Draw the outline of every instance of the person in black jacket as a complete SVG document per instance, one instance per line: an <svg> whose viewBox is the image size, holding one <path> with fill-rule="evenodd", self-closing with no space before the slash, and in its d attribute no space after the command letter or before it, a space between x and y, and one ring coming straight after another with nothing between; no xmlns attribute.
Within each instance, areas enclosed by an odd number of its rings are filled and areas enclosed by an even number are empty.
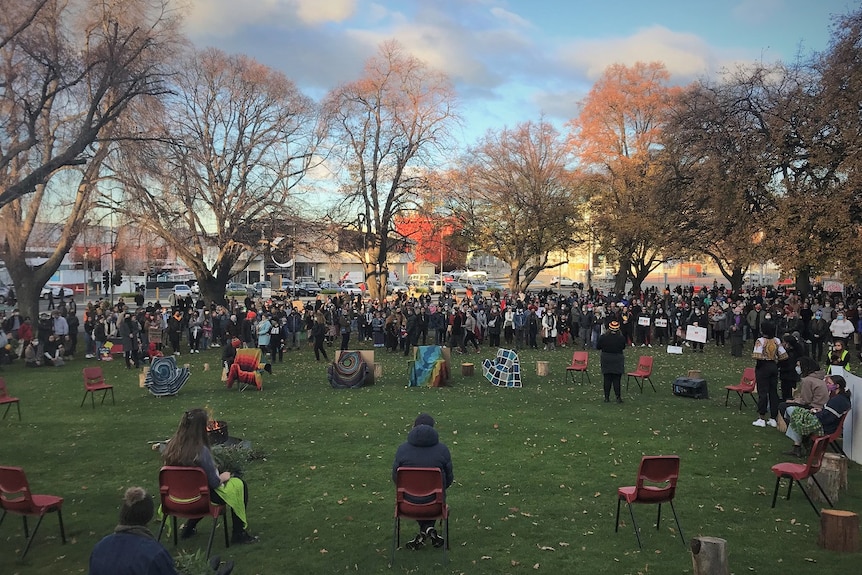
<svg viewBox="0 0 862 575"><path fill-rule="evenodd" d="M621 334L619 321L614 320L609 323L606 332L598 338L597 349L601 351L601 369L604 380L604 402L609 402L611 386L614 390L617 403L622 403L621 392L621 377L625 370L624 350L627 344L626 337Z"/></svg>
<svg viewBox="0 0 862 575"><path fill-rule="evenodd" d="M428 413L422 413L416 419L406 441L399 446L396 452L392 468L392 480L396 481L398 467L419 467L440 468L443 475L444 491L452 484L454 476L451 455L447 446L439 440L439 434L434 428L435 421ZM442 547L445 543L444 538L439 535L434 527L435 520L422 520L417 522L419 526L419 533L405 545L408 549L417 550L423 547L426 540L430 540L434 547Z"/></svg>

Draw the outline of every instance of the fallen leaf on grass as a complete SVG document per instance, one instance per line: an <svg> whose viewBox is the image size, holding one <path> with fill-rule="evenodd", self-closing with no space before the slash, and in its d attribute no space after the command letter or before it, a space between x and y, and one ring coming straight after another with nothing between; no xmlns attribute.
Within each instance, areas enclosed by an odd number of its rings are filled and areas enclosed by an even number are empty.
<svg viewBox="0 0 862 575"><path fill-rule="evenodd" d="M537 547L541 550L546 551L555 551L555 548L548 546L539 546L537 543Z"/></svg>

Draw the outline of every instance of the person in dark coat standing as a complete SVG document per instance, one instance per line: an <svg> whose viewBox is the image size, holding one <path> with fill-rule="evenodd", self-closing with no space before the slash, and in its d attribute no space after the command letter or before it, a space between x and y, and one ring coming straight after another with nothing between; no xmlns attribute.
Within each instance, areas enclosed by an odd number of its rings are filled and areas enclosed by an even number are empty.
<svg viewBox="0 0 862 575"><path fill-rule="evenodd" d="M416 419L406 441L399 446L396 452L392 468L392 480L396 481L398 467L416 467L439 468L443 474L444 490L452 484L454 476L451 455L447 446L439 440L438 432L434 428L435 421L428 413L422 413ZM408 549L417 550L423 547L426 541L430 540L434 547L442 547L445 543L445 539L436 532L434 520L422 520L417 522L419 526L419 533L405 545Z"/></svg>
<svg viewBox="0 0 862 575"><path fill-rule="evenodd" d="M615 320L609 323L607 331L598 338L597 349L601 351L601 369L604 381L604 401L609 403L611 386L614 390L617 403L622 403L621 392L621 377L625 370L624 352L627 342L625 336L621 335L619 322Z"/></svg>

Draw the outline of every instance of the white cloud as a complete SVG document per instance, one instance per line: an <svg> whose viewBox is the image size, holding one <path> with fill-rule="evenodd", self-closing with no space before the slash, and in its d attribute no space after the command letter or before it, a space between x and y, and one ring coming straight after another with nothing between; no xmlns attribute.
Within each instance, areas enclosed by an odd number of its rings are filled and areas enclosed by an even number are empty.
<svg viewBox="0 0 862 575"><path fill-rule="evenodd" d="M491 7L490 13L505 24L525 28L534 28L533 23L514 13L499 7Z"/></svg>
<svg viewBox="0 0 862 575"><path fill-rule="evenodd" d="M560 59L566 66L583 73L589 78L594 80L601 76L608 66L617 63L629 65L639 61L643 62L662 61L674 79L690 79L712 73L720 66L726 65L734 60L731 56L721 57L698 36L694 34L674 32L662 26L654 26L637 31L633 36L583 40L570 43L560 50Z"/></svg>
<svg viewBox="0 0 862 575"><path fill-rule="evenodd" d="M314 26L329 22L343 22L355 13L357 0L247 0L241 3L234 0L189 0L190 9L185 24L190 35L229 36L251 25L265 24L289 28L298 24Z"/></svg>

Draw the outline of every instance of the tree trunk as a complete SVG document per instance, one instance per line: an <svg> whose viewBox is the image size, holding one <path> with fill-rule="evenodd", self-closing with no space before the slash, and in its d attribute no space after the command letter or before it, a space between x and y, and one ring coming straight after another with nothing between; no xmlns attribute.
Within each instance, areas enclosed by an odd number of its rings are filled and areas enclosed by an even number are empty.
<svg viewBox="0 0 862 575"><path fill-rule="evenodd" d="M727 543L724 539L712 537L696 537L691 539L690 543L693 565L693 575L730 575L727 553Z"/></svg>
<svg viewBox="0 0 862 575"><path fill-rule="evenodd" d="M198 280L200 290L200 294L203 298L205 302L215 302L222 305L227 305L226 294L226 283L221 281L217 278L212 276L208 276Z"/></svg>
<svg viewBox="0 0 862 575"><path fill-rule="evenodd" d="M840 492L847 490L847 459L839 454L831 453L827 453L823 455L821 467L815 477L833 505L838 502ZM820 491L814 483L812 479L808 479L807 486L811 497L813 501L826 503Z"/></svg>
<svg viewBox="0 0 862 575"><path fill-rule="evenodd" d="M855 552L860 549L859 535L860 531L860 520L858 514L849 511L829 509L824 509L821 514L820 532L818 539L818 546L831 551Z"/></svg>

